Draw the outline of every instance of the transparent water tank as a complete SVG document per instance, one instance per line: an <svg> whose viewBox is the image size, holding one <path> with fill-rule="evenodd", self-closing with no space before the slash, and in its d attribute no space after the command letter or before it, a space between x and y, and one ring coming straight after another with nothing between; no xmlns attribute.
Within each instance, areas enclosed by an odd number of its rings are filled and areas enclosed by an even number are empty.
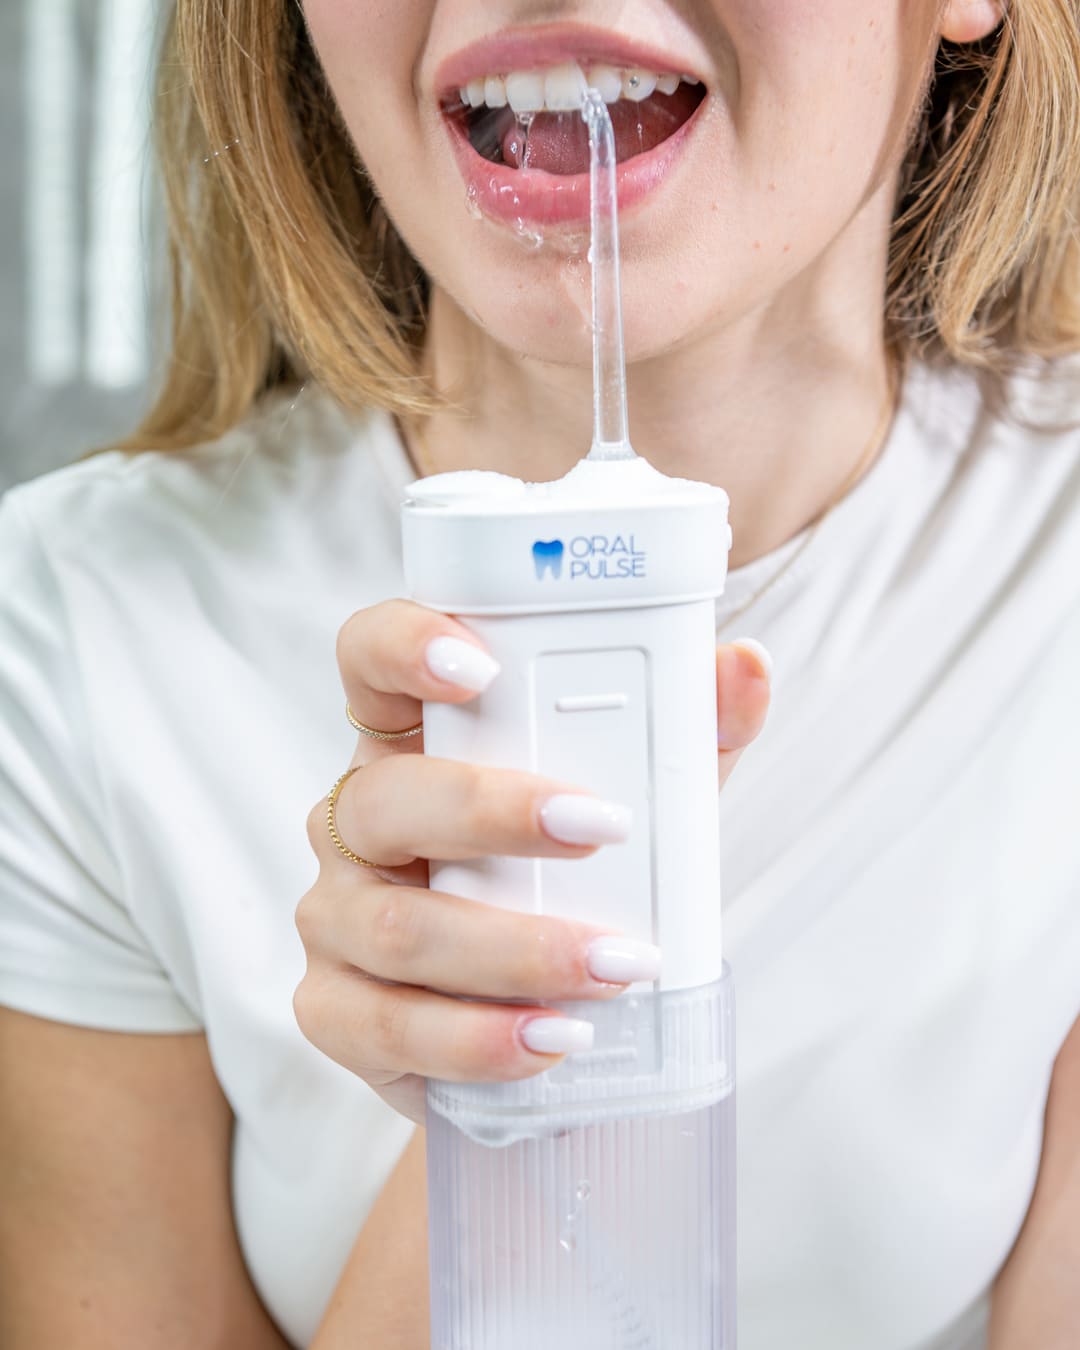
<svg viewBox="0 0 1080 1350"><path fill-rule="evenodd" d="M432 1350L735 1350L735 1181L734 1004L730 969L720 980L700 988L627 995L612 1002L559 1005L597 1025L594 1048L529 1081L510 1085L430 1084L428 1101Z"/></svg>

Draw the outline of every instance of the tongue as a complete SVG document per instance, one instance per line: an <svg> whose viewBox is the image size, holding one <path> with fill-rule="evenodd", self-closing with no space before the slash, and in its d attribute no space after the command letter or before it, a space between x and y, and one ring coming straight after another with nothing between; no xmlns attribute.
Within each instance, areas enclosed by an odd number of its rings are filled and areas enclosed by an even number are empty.
<svg viewBox="0 0 1080 1350"><path fill-rule="evenodd" d="M527 133L515 120L510 123L502 138L502 155L506 164L562 175L585 173L589 168L588 129L578 112L535 114ZM621 99L608 106L614 132L617 162L622 162L651 149L674 133L690 116L700 100L700 91L684 83L671 96L655 94L639 103Z"/></svg>

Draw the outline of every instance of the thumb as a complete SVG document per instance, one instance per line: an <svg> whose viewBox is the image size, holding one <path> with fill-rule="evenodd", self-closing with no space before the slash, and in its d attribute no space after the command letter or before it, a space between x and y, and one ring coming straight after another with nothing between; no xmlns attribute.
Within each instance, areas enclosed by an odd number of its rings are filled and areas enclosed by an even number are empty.
<svg viewBox="0 0 1080 1350"><path fill-rule="evenodd" d="M752 638L740 638L718 646L716 654L718 715L718 764L720 785L724 785L745 749L759 734L765 722L770 702L770 684L772 658L764 646Z"/></svg>

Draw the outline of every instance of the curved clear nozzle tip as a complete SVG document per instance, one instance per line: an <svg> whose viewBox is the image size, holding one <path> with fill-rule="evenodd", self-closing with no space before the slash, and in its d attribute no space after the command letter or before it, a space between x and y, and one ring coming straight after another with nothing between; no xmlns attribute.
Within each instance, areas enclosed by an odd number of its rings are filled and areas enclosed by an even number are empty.
<svg viewBox="0 0 1080 1350"><path fill-rule="evenodd" d="M582 117L588 126L590 153L590 201L593 343L594 423L589 460L630 459L636 455L629 442L620 284L615 142L611 118L600 91L589 87L583 94Z"/></svg>

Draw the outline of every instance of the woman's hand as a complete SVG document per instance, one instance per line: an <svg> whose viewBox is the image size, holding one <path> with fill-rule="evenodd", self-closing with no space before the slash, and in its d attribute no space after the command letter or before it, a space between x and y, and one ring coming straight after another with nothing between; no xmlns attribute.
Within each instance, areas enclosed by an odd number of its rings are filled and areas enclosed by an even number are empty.
<svg viewBox="0 0 1080 1350"><path fill-rule="evenodd" d="M325 1053L366 1080L395 1108L419 1122L424 1116L424 1077L466 1081L517 1080L549 1068L589 1030L552 1009L519 1002L615 997L633 980L647 977L654 950L584 922L523 914L428 890L427 860L500 855L581 858L621 836L619 810L576 789L532 774L424 757L420 737L386 744L361 735L351 765L365 766L345 782L336 803L336 826L347 848L379 865L362 868L339 853L328 833L325 797L313 806L308 819L309 838L320 864L319 880L300 900L296 918L309 965L295 996L296 1017L304 1034ZM497 666L467 629L453 619L405 601L390 601L353 614L338 635L338 658L346 697L359 721L388 732L409 727L421 720L421 700L463 703L497 676ZM721 646L716 653L720 723L719 772L723 782L764 722L769 700L768 671L760 649L752 644Z"/></svg>

